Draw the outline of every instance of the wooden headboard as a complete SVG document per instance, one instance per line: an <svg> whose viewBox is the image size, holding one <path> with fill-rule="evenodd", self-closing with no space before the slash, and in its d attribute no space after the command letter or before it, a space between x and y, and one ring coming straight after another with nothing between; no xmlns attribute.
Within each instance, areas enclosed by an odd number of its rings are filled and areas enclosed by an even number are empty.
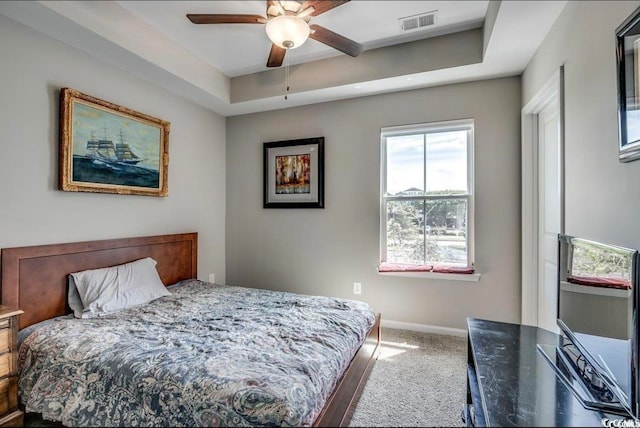
<svg viewBox="0 0 640 428"><path fill-rule="evenodd" d="M19 328L24 328L35 323L72 312L67 303L67 289L68 273L117 265L150 256L157 261L157 269L165 285L170 285L183 279L197 278L197 233L178 234L48 245L2 249L1 254L1 276L0 289L1 303L25 311L20 317Z"/></svg>

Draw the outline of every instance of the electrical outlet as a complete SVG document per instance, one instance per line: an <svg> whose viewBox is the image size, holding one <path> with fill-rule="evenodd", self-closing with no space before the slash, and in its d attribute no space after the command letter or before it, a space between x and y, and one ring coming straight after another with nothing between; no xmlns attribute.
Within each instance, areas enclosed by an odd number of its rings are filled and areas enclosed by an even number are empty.
<svg viewBox="0 0 640 428"><path fill-rule="evenodd" d="M354 282L353 285L353 293L357 295L361 294L362 292L362 284L359 282Z"/></svg>
<svg viewBox="0 0 640 428"><path fill-rule="evenodd" d="M209 273L209 282L211 283L215 283L215 274L211 273L210 275Z"/></svg>

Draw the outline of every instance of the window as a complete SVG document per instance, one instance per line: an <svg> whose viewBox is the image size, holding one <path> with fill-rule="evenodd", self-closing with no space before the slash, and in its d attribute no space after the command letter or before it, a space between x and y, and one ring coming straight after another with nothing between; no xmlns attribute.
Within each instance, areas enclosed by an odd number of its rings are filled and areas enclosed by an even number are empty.
<svg viewBox="0 0 640 428"><path fill-rule="evenodd" d="M381 137L381 265L407 265L421 271L473 273L473 119L416 125L382 128Z"/></svg>

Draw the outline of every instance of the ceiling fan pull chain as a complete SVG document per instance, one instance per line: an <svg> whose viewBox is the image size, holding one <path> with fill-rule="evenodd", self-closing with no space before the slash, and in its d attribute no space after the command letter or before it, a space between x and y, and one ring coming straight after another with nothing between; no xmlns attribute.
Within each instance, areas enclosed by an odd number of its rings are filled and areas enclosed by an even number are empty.
<svg viewBox="0 0 640 428"><path fill-rule="evenodd" d="M287 100L288 98L288 93L290 88L289 83L289 55L288 55L286 56L285 57L285 88L286 86L284 99Z"/></svg>

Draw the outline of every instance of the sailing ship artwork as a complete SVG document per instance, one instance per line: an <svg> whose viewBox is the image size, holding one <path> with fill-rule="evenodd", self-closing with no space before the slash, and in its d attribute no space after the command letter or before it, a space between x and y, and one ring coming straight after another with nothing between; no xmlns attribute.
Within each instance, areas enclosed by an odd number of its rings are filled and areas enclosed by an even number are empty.
<svg viewBox="0 0 640 428"><path fill-rule="evenodd" d="M81 99L72 99L69 105L67 123L68 141L62 143L63 154L67 154L68 160L62 164L67 170L66 184L70 187L76 186L79 190L67 189L62 190L139 194L166 196L166 171L168 156L166 148L168 132L168 122L147 120L149 117L129 110L109 108L115 106L100 100L96 103Z"/></svg>
<svg viewBox="0 0 640 428"><path fill-rule="evenodd" d="M151 188L157 188L159 184L159 171L157 154L154 160L151 152L152 162L137 155L131 148L131 144L126 143L124 130L120 129L118 139L115 143L109 136L107 126L103 126L103 137L97 138L94 130L86 143L85 150L80 154L76 154L74 144L73 167L73 180L79 182L86 182L118 185ZM149 154L148 149L145 153Z"/></svg>

